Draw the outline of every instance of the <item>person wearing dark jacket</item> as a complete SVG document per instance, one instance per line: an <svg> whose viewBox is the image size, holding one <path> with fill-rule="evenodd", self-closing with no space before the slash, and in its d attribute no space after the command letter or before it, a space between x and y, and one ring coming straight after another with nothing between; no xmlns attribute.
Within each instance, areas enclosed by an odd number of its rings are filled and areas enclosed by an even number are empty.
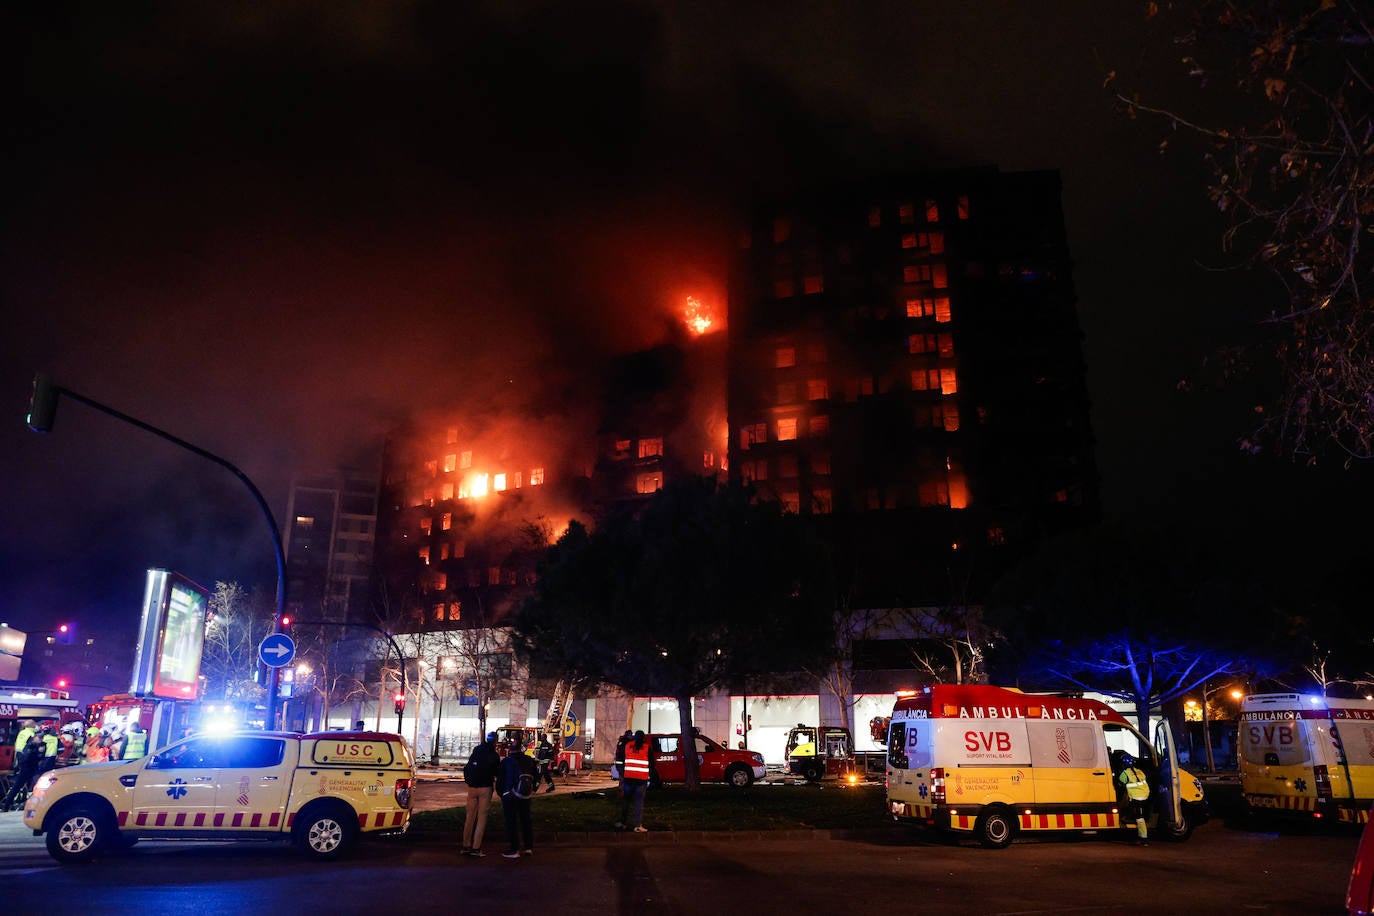
<svg viewBox="0 0 1374 916"><path fill-rule="evenodd" d="M517 747L512 747L511 751L503 760L498 774L497 789L501 797L509 849L502 857L512 858L533 855L531 807L530 798L534 793L538 783L538 766L534 759Z"/></svg>
<svg viewBox="0 0 1374 916"><path fill-rule="evenodd" d="M7 810L18 801L20 795L26 792L38 774L40 766L44 758L46 749L40 734L34 733L29 738L27 744L21 751L16 759L16 769L13 782L8 793L0 804L0 810Z"/></svg>
<svg viewBox="0 0 1374 916"><path fill-rule="evenodd" d="M556 787L552 777L552 771L557 754L547 735L541 735L535 754L541 778L546 784L546 792L552 792Z"/></svg>
<svg viewBox="0 0 1374 916"><path fill-rule="evenodd" d="M496 732L487 734L485 741L474 749L464 770L467 794L461 854L476 857L485 857L482 846L486 824L497 778L502 762L496 747L497 740Z"/></svg>

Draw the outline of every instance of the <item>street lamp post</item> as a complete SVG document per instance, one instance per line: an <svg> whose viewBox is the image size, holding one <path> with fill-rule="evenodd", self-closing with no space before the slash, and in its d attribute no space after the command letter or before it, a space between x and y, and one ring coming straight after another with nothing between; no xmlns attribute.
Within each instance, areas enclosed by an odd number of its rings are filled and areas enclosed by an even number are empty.
<svg viewBox="0 0 1374 916"><path fill-rule="evenodd" d="M275 555L277 571L273 633L280 632L284 602L285 568L284 550L278 525L262 494L244 472L225 459L159 428L78 393L68 388L54 384L46 374L38 373L35 377L27 422L31 430L42 433L50 431L55 415L56 406L60 396L65 395L98 411L142 429L220 465L240 480L249 490L268 524ZM270 668L268 672L267 724L271 728L275 723L278 669Z"/></svg>

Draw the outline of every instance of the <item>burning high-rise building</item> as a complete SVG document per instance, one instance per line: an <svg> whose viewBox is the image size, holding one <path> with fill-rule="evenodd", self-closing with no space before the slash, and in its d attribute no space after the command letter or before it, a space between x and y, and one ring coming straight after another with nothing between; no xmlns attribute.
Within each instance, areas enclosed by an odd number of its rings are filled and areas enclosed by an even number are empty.
<svg viewBox="0 0 1374 916"><path fill-rule="evenodd" d="M742 235L730 282L729 398L731 473L803 514L819 516L834 545L853 607L969 604L998 572L1046 534L1084 524L1100 511L1085 376L1057 173L1006 174L978 169L836 189L761 206Z"/></svg>

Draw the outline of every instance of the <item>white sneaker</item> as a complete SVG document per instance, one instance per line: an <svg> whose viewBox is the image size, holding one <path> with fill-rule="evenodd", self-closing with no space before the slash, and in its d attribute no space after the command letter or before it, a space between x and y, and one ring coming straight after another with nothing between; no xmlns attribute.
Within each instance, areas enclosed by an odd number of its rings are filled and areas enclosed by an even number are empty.
<svg viewBox="0 0 1374 916"><path fill-rule="evenodd" d="M635 827L633 832L640 833L647 833L648 831L646 827L640 826Z"/></svg>

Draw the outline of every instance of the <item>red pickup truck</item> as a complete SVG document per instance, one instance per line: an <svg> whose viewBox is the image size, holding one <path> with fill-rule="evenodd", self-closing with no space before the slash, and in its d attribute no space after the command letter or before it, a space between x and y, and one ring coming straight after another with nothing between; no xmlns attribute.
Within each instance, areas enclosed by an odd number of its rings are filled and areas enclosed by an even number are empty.
<svg viewBox="0 0 1374 916"><path fill-rule="evenodd" d="M732 750L698 733L695 738L700 780L707 782L722 781L738 787L746 786L765 776L764 758L760 753L744 750ZM657 754L657 781L663 783L682 783L685 779L685 766L679 750L681 736L676 733L656 733L648 736L654 741ZM620 774L618 765L612 765L611 777L618 779Z"/></svg>

